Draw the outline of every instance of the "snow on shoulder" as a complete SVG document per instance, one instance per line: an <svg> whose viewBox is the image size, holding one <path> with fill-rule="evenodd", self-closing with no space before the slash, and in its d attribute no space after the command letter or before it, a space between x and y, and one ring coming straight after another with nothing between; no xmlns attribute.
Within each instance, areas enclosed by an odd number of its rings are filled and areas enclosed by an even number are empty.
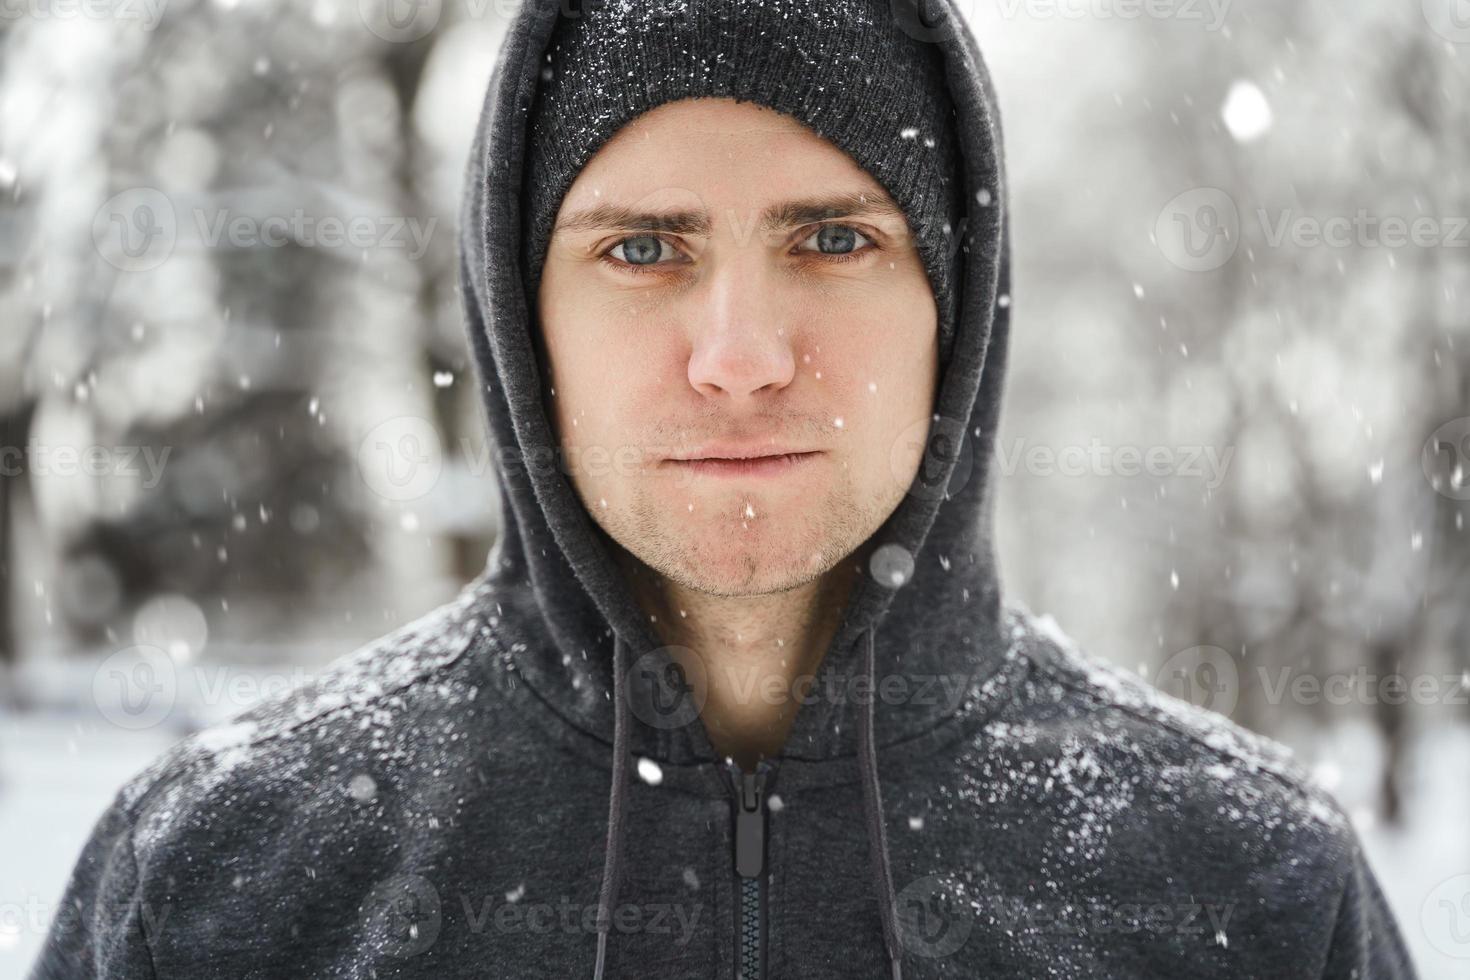
<svg viewBox="0 0 1470 980"><path fill-rule="evenodd" d="M1269 822L1314 824L1322 835L1338 837L1351 834L1350 822L1337 802L1309 776L1286 746L1244 728L1225 716L1156 689L1145 680L1080 648L1050 614L1036 615L1019 602L1011 600L1013 629L1043 677L1110 717L1113 737L1133 739L1153 746L1151 754L1178 760L1176 765L1161 764L1155 778L1169 782L1201 784L1260 817L1269 800L1277 811ZM1188 749L1191 745L1203 748L1203 754Z"/></svg>
<svg viewBox="0 0 1470 980"><path fill-rule="evenodd" d="M483 581L469 584L453 600L333 661L312 679L272 695L228 721L206 728L180 741L124 786L117 801L139 815L136 838L140 848L186 828L182 825L204 821L209 814L240 799L276 793L341 775L344 799L369 797L361 770L385 763L422 764L424 732L403 723L410 718L455 718L454 704L472 705L480 692L470 673L451 669L495 627L494 603L485 599ZM320 770L325 759L335 759L327 773Z"/></svg>

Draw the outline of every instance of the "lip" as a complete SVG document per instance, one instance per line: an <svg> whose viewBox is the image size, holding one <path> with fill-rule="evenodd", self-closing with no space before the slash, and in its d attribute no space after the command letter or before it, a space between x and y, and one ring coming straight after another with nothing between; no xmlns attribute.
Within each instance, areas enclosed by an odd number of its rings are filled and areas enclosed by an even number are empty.
<svg viewBox="0 0 1470 980"><path fill-rule="evenodd" d="M698 447L683 456L670 457L671 462L685 462L710 459L719 460L740 460L800 454L810 452L798 446L778 444L769 439L764 441L729 442L717 442Z"/></svg>
<svg viewBox="0 0 1470 980"><path fill-rule="evenodd" d="M711 457L707 458L669 459L667 463L701 475L718 476L765 477L783 475L804 467L821 454L817 451L754 455L728 458Z"/></svg>

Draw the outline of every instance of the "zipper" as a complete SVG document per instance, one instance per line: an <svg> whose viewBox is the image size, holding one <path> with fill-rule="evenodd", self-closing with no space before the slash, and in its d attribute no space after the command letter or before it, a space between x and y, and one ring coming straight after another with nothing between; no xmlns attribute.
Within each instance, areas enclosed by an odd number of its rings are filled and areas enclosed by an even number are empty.
<svg viewBox="0 0 1470 980"><path fill-rule="evenodd" d="M762 980L765 975L765 949L767 909L767 873L766 846L768 817L767 798L776 767L768 760L760 760L755 772L744 772L733 760L727 764L734 800L734 870L739 894L736 916L736 980Z"/></svg>

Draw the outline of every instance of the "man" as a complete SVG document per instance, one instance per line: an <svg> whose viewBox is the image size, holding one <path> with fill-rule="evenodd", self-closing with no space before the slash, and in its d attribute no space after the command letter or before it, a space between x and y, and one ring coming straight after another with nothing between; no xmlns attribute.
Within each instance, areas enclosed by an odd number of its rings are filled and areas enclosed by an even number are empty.
<svg viewBox="0 0 1470 980"><path fill-rule="evenodd" d="M36 977L1042 977L1412 977L1400 938L1346 818L1275 746L1090 660L1049 623L1001 601L991 534L992 452L1001 395L1009 310L1004 185L996 104L972 36L947 1L927 16L887 0L615 0L575 10L528 2L511 26L488 94L468 177L462 271L470 333L499 460L503 529L484 574L451 603L352 655L306 687L186 742L122 790L84 850Z"/></svg>

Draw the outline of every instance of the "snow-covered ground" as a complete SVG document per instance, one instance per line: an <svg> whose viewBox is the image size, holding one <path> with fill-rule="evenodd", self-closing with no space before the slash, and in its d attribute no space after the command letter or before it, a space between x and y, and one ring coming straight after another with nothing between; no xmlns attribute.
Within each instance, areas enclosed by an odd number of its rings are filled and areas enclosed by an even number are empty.
<svg viewBox="0 0 1470 980"><path fill-rule="evenodd" d="M1470 781L1464 777L1470 770L1470 726L1444 727L1418 740L1402 786L1409 814L1405 826L1397 831L1386 831L1361 818L1361 809L1354 811L1370 860L1409 944L1423 980L1464 980L1470 976Z"/></svg>
<svg viewBox="0 0 1470 980"><path fill-rule="evenodd" d="M81 712L44 711L0 716L0 897L0 980L22 979L37 954L69 871L95 820L127 777L138 771L179 737L179 729L163 726L130 731ZM1345 729L1311 749L1311 760L1321 779L1332 784L1359 824L1368 851L1425 980L1461 980L1470 975L1470 786L1470 727L1443 730L1418 744L1405 787L1409 810L1406 827L1393 832L1377 827L1366 802L1377 757L1367 730Z"/></svg>
<svg viewBox="0 0 1470 980"><path fill-rule="evenodd" d="M126 778L144 767L178 737L178 733L156 729L133 731L118 728L99 718L29 714L0 717L0 870L0 979L13 980L24 977L38 952L71 867L96 820Z"/></svg>

